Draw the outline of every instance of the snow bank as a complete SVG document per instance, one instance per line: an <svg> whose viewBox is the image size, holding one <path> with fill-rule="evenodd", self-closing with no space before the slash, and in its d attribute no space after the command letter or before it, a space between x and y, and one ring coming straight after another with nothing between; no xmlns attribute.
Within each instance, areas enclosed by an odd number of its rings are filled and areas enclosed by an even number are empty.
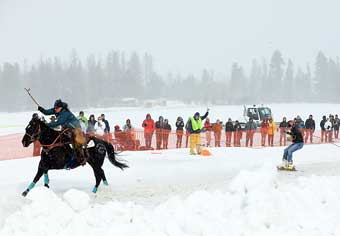
<svg viewBox="0 0 340 236"><path fill-rule="evenodd" d="M155 207L147 207L128 202L111 201L101 204L92 199L84 192L72 189L68 191L60 197L50 190L45 188L35 188L28 196L30 201L14 214L7 218L0 235L83 235L174 235L286 235L340 235L340 226L338 222L340 215L340 204L338 204L340 197L340 177L322 177L318 176L298 177L294 184L280 181L280 173L273 171L271 167L264 167L256 171L241 171L228 185L226 191L209 192L205 191L197 191L185 198L174 196L167 201Z"/></svg>

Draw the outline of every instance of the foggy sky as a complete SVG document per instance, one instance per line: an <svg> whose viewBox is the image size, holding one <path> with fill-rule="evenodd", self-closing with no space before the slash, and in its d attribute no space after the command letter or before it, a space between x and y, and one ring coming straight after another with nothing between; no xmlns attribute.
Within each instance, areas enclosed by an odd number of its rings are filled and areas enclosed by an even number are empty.
<svg viewBox="0 0 340 236"><path fill-rule="evenodd" d="M61 56L66 59L74 47L83 58L91 53L104 56L109 50L134 51L141 53L147 52L154 56L156 70L164 75L168 72L200 73L203 68L213 69L218 72L228 72L233 62L238 62L248 69L253 58L265 57L268 61L275 48L281 50L285 58L290 57L295 63L304 67L307 62L314 63L315 57L319 50L332 57L340 55L340 13L340 2L335 0L235 0L209 0L205 1L193 0L118 0L104 1L66 0L0 0L0 63L17 61L22 62L25 57L32 63L36 62L40 56Z"/></svg>

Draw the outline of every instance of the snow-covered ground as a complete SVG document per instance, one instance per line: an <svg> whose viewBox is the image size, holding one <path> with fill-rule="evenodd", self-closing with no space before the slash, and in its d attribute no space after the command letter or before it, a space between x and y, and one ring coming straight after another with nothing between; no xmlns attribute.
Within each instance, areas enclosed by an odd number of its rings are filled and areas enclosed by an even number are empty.
<svg viewBox="0 0 340 236"><path fill-rule="evenodd" d="M37 170L39 158L35 157L18 160L0 161L0 236L25 235L39 236L44 235L120 235L172 235L199 235L203 236L228 235L306 235L311 236L340 235L340 168L340 147L331 144L307 145L293 155L298 172L278 172L275 166L281 163L283 147L265 148L210 148L212 157L190 156L188 149L162 151L126 152L120 154L120 158L127 160L130 168L124 171L117 169L106 160L103 167L110 185L106 187L101 185L96 195L91 190L95 182L92 170L88 165L71 171L62 170L50 172L50 189L44 188L42 179L25 199L20 195L32 180ZM155 118L162 115L174 122L178 115L185 117L191 115L196 111L205 112L205 107L170 106L166 108L129 108L95 109L84 112L97 114L104 113L113 124L122 124L126 118L131 118L135 126L139 125L148 112ZM335 114L340 110L340 104L272 104L271 107L277 120L284 116L291 117L299 115L305 118L311 113L319 120L322 115ZM0 113L0 133L22 133L33 112L23 113ZM211 118L225 120L229 117L237 118L242 115L242 106L211 106Z"/></svg>
<svg viewBox="0 0 340 236"><path fill-rule="evenodd" d="M50 190L43 187L42 180L29 194L26 199L19 195L27 186L35 174L39 158L33 158L0 162L0 235L149 235L334 235L340 235L340 225L337 221L340 217L340 166L339 147L327 143L324 145L307 145L295 154L295 163L299 171L295 172L277 172L275 167L280 161L283 148L250 149L246 148L211 148L212 157L190 156L187 149L162 151L156 154L150 151L122 153L120 157L128 161L130 168L123 172L113 166L106 160L104 167L110 186L106 187L102 186L96 196L90 192L94 183L94 177L89 165L72 171L50 171Z"/></svg>

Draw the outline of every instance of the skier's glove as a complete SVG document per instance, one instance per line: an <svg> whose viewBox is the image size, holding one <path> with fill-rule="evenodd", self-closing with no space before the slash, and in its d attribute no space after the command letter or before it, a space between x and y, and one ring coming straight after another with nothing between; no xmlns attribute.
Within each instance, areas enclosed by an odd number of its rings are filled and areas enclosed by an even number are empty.
<svg viewBox="0 0 340 236"><path fill-rule="evenodd" d="M41 112L43 112L44 108L40 106L38 106L38 110Z"/></svg>
<svg viewBox="0 0 340 236"><path fill-rule="evenodd" d="M207 108L207 112L211 111L209 110L211 109Z"/></svg>

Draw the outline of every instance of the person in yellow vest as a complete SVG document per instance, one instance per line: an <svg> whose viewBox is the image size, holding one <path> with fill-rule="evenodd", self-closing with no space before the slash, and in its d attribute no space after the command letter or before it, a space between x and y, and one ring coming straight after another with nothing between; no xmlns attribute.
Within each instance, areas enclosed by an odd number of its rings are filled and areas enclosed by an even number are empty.
<svg viewBox="0 0 340 236"><path fill-rule="evenodd" d="M187 132L191 133L190 134L190 153L191 155L200 154L201 152L200 144L201 146L200 138L200 134L203 128L203 125L202 120L203 120L208 116L209 110L208 108L204 116L200 116L199 112L196 112L193 117L189 117L188 121L186 125ZM196 147L196 152L195 154L194 147Z"/></svg>
<svg viewBox="0 0 340 236"><path fill-rule="evenodd" d="M268 146L273 146L274 134L276 130L276 125L272 118L269 119L268 129L267 134L268 132Z"/></svg>

